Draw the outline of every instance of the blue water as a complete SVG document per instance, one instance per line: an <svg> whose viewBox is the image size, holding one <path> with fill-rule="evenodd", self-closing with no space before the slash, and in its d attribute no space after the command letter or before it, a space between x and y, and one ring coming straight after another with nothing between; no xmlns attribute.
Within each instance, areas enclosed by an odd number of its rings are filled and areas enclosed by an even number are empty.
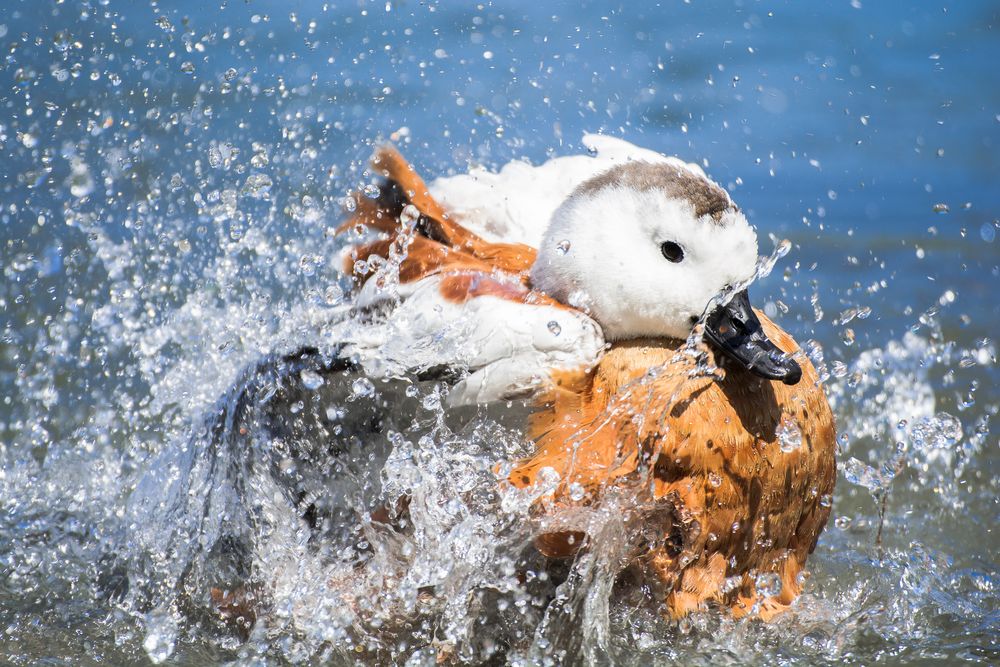
<svg viewBox="0 0 1000 667"><path fill-rule="evenodd" d="M844 584L818 584L817 597L840 604L875 581L891 590L911 554L936 553L947 565L902 596L916 601L886 626L864 626L847 641L803 655L870 661L997 660L998 451L996 342L1000 315L1000 156L1000 8L994 2L782 2L542 3L175 1L171 2L6 0L0 10L0 377L0 557L0 645L16 664L146 660L141 633L89 597L89 545L113 541L115 517L146 461L185 426L201 400L157 383L172 369L206 364L195 348L265 350L267 340L240 341L237 314L259 333L275 330L296 305L321 303L327 286L343 280L331 258L341 243L328 233L340 217L340 198L370 177L363 171L373 144L392 135L425 175L578 152L583 131L601 131L702 164L745 210L768 251L771 236L793 240L793 252L753 293L800 340L822 344L827 363L856 364L861 351L884 347L912 330L938 347L906 368L933 391L936 410L958 414L971 448L962 467L949 468L950 496L913 471L888 508L890 563L878 563L869 539L876 511L869 489L841 477L834 511L869 531L830 526L815 557L819 575ZM845 432L868 432L874 418L841 375L838 421ZM752 641L754 661L795 660L779 646L810 650L809 632ZM881 438L860 439L843 453L876 464L892 456L884 423ZM232 310L227 318L180 318L180 307L193 302ZM174 334L174 341L153 352L143 346L158 326ZM693 646L658 654L663 660L706 658ZM866 307L872 316L844 323L843 310ZM238 211L226 210L227 190L237 193ZM88 475L106 475L88 489Z"/></svg>
<svg viewBox="0 0 1000 667"><path fill-rule="evenodd" d="M335 201L356 179L372 142L403 126L410 128L413 159L430 173L462 168L470 160L492 164L578 150L583 131L605 131L706 165L713 177L728 188L763 232L844 245L847 233L875 248L923 245L961 253L979 252L1000 203L996 182L1000 100L994 72L997 10L987 2L964 2L940 7L895 3L673 3L637 8L571 3L508 3L475 9L458 3L355 4L174 2L159 9L128 3L11 2L2 10L8 54L3 68L5 165L0 182L7 203L3 216L6 255L52 256L57 239L64 255L80 241L76 232L53 224L36 229L39 213L58 221L66 201L107 221L112 239L130 236L122 224L153 189L161 196L176 172L186 187L224 184L225 177L204 167L209 141L228 142L250 156L253 141L277 151L272 169L281 167L274 199L304 191L321 198L325 215L336 216ZM67 196L68 149L113 178L113 187L79 201ZM977 299L993 277L989 247L968 276ZM189 197L151 204L178 218L197 214ZM933 252L918 272L938 278L956 267ZM22 131L41 140L30 148L17 138ZM951 209L947 217L933 213L940 203Z"/></svg>

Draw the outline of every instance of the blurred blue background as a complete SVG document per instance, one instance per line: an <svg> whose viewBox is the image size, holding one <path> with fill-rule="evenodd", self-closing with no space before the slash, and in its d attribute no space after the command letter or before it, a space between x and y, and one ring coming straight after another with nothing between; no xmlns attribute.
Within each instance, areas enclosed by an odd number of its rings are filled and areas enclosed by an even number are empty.
<svg viewBox="0 0 1000 667"><path fill-rule="evenodd" d="M469 157L496 164L516 155L538 160L548 153L576 151L583 130L616 133L657 149L707 163L717 180L736 189L740 198L771 224L796 226L804 216L844 229L900 235L922 234L931 222L932 205L972 203L976 221L990 221L999 200L995 185L1000 99L994 68L998 51L996 3L729 2L601 3L436 3L198 2L130 3L108 1L75 3L7 2L3 11L5 193L13 204L29 195L24 172L40 166L43 150L59 139L101 146L105 131L81 131L89 121L114 120L110 132L121 144L143 137L145 146L133 160L156 177L203 155L201 142L213 137L237 142L295 140L316 145L319 162L341 166L367 152L357 144L406 125L422 150L414 156L434 168L459 167ZM55 160L51 178L35 186L49 192L66 177L65 160ZM298 138L281 136L289 114L304 120ZM29 148L16 138L24 131L43 141ZM170 114L193 115L199 122L169 121Z"/></svg>

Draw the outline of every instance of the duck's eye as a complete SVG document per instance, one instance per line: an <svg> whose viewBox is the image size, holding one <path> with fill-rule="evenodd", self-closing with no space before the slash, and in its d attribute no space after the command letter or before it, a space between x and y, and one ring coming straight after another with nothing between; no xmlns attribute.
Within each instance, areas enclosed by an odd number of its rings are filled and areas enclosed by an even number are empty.
<svg viewBox="0 0 1000 667"><path fill-rule="evenodd" d="M677 263L683 260L684 256L683 248L675 242L668 241L661 244L660 248L663 255L667 260L673 263Z"/></svg>

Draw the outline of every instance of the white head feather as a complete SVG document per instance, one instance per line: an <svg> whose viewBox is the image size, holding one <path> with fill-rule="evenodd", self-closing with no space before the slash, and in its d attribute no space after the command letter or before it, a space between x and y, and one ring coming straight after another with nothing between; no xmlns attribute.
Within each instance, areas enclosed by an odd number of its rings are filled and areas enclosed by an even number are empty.
<svg viewBox="0 0 1000 667"><path fill-rule="evenodd" d="M674 161L634 162L617 166L581 184L553 214L530 275L533 287L586 312L601 325L608 340L642 337L686 337L714 295L728 285L752 277L757 259L757 235L721 187L706 178L702 172ZM683 250L683 258L675 263L664 256L663 243L674 242Z"/></svg>

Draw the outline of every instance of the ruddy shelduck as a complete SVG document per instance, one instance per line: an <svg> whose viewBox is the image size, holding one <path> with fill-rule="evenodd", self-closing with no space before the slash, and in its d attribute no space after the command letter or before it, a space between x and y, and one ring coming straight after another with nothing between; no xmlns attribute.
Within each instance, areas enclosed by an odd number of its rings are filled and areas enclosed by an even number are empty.
<svg viewBox="0 0 1000 667"><path fill-rule="evenodd" d="M805 563L829 517L835 477L833 417L816 370L789 335L751 306L746 288L758 266L756 233L727 193L696 166L609 137L587 135L589 154L552 159L538 167L515 161L496 173L481 168L426 184L393 146L383 146L374 155L371 168L382 179L377 198L355 195L351 218L340 228L369 236L350 246L345 267L355 278L358 305L384 304L409 314L395 355L419 371L444 365L465 370L447 398L452 406L527 397L534 410L528 430L537 451L510 471L505 482L522 489L558 480L535 504L540 515L551 518L567 507L597 504L606 493L626 491L650 508L657 534L632 556L654 578L669 615L677 617L712 605L767 619L786 608L801 592ZM553 528L536 539L537 548L551 558L569 557L589 544L586 531ZM352 351L364 363L364 344Z"/></svg>

